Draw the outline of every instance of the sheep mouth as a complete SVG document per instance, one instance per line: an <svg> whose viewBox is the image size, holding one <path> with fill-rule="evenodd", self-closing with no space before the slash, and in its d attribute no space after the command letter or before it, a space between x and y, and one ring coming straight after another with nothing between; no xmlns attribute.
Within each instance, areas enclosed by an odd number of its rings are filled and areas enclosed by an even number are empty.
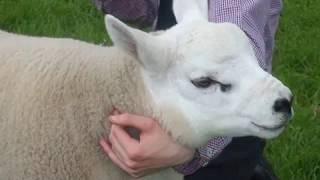
<svg viewBox="0 0 320 180"><path fill-rule="evenodd" d="M276 131L282 129L285 125L286 127L286 123L278 124L280 125L270 126L266 126L257 124L253 122L251 122L253 125L261 129L269 131Z"/></svg>

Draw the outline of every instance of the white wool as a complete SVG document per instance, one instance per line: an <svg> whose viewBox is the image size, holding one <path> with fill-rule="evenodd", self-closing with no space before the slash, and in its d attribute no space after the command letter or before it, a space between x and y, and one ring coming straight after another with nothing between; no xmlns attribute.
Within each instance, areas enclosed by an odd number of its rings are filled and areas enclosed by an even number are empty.
<svg viewBox="0 0 320 180"><path fill-rule="evenodd" d="M151 108L153 105L143 84L140 69L134 59L124 54L116 48L102 47L70 39L36 38L10 34L5 38L1 37L0 42L0 104L1 108L0 135L1 139L0 146L0 176L5 179L90 179L131 179L124 173L114 166L101 150L98 144L101 135L107 135L109 131L109 123L105 123L109 114L114 106L131 113L142 114L156 117ZM178 176L170 169L163 172L164 177Z"/></svg>

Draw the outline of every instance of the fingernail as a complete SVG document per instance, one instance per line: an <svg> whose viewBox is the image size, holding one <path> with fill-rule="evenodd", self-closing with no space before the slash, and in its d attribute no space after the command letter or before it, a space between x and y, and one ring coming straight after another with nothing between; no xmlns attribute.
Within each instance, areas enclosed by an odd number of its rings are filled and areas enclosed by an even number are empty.
<svg viewBox="0 0 320 180"><path fill-rule="evenodd" d="M102 146L105 150L105 148L107 144L103 139L99 141L100 146Z"/></svg>
<svg viewBox="0 0 320 180"><path fill-rule="evenodd" d="M112 122L116 121L116 117L117 119L116 115L111 115L109 118L111 122Z"/></svg>

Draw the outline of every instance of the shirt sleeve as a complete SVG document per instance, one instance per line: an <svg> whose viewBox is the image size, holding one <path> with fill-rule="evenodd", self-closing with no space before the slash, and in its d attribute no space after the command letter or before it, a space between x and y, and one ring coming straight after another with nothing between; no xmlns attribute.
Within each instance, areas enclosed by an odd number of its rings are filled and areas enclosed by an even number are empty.
<svg viewBox="0 0 320 180"><path fill-rule="evenodd" d="M149 26L152 25L156 18L158 13L159 1L160 0L104 0L93 0L94 3L99 10L106 14L110 14L116 17L125 22L134 24L139 27Z"/></svg>
<svg viewBox="0 0 320 180"><path fill-rule="evenodd" d="M278 21L283 5L282 0L209 0L209 21L220 23L221 22L228 22L233 23L239 26L247 35L255 52L257 58L260 66L266 71L271 72L272 58L272 53L273 51L275 34L278 26Z"/></svg>
<svg viewBox="0 0 320 180"><path fill-rule="evenodd" d="M174 168L177 172L185 175L189 175L192 174L202 167L205 167L210 161L211 160L217 157L227 145L231 143L232 138L230 137L216 137L212 139L211 139L207 145L198 149L195 154L194 158L190 161L179 165L174 167Z"/></svg>

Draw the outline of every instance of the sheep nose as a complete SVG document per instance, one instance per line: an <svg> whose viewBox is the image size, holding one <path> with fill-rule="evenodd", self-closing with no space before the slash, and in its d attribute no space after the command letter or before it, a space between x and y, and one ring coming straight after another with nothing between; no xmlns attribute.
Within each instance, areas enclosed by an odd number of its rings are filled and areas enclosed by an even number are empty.
<svg viewBox="0 0 320 180"><path fill-rule="evenodd" d="M293 99L291 96L289 100L285 98L281 98L276 100L273 106L273 110L278 113L282 113L286 115L286 117L290 118L292 115L291 109L292 105L292 99Z"/></svg>

